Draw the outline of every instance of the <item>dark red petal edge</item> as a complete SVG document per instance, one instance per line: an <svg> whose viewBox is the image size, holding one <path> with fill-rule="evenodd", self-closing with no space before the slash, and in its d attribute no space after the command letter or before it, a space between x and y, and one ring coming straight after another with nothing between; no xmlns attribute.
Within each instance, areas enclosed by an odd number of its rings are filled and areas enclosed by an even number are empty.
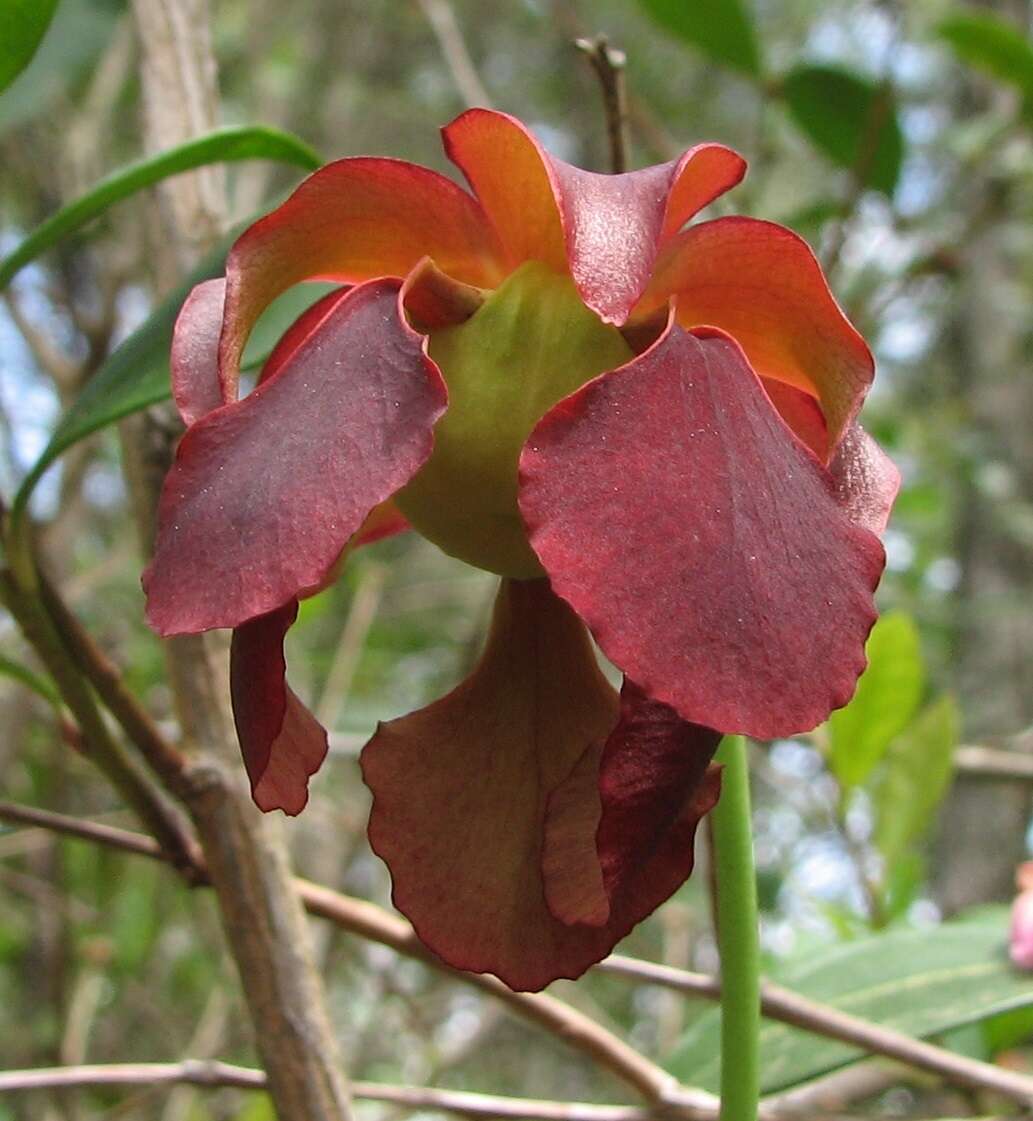
<svg viewBox="0 0 1033 1121"><path fill-rule="evenodd" d="M615 930L630 929L670 896L690 876L694 861L694 834L699 821L716 803L720 788L720 769L710 765L722 735L714 730L684 721L668 706L650 699L638 686L626 679L621 691L621 716L605 743L591 748L549 800L543 861L549 909L565 923L611 924ZM598 876L574 878L573 871L589 865L586 857L561 862L575 847L581 852L590 847L598 862ZM550 868L562 868L564 879L549 875Z"/></svg>
<svg viewBox="0 0 1033 1121"><path fill-rule="evenodd" d="M873 595L885 558L877 537L850 521L837 502L834 480L781 420L735 341L716 331L687 332L673 323L652 348L628 364L594 380L549 411L529 438L521 458L520 506L535 550L556 590L585 620L608 657L654 699L670 705L685 719L727 733L742 732L764 740L810 729L848 700L865 665L864 643L875 617Z"/></svg>
<svg viewBox="0 0 1033 1121"><path fill-rule="evenodd" d="M150 624L163 635L241 625L323 585L344 547L374 507L392 495L416 473L431 453L433 425L444 410L447 395L440 373L425 352L425 339L404 322L397 281L379 280L356 287L327 304L324 318L278 370L245 399L214 410L192 426L182 441L162 494L155 557L143 577Z"/></svg>
<svg viewBox="0 0 1033 1121"><path fill-rule="evenodd" d="M234 630L231 646L230 669L231 696L237 734L255 802L264 811L279 809L292 816L300 813L308 799L308 779L319 769L328 750L327 733L286 684L283 642L288 629L296 619L299 605L294 601L279 609L245 623Z"/></svg>

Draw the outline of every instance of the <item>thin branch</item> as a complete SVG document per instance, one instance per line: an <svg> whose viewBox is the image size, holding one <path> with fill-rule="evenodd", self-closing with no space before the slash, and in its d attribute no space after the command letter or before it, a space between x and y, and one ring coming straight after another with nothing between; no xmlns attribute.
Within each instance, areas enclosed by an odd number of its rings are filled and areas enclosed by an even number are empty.
<svg viewBox="0 0 1033 1121"><path fill-rule="evenodd" d="M498 998L517 1014L565 1040L654 1101L672 1102L708 1117L714 1099L701 1091L681 1090L667 1073L601 1026L555 998L544 994L514 993L494 977L451 970L422 945L407 922L372 903L350 897L302 879L295 880L296 888L307 911L331 921L352 933L387 946L405 956L418 959ZM990 1090L1026 1104L1033 1104L1033 1078L964 1057L818 1003L766 981L762 987L763 1015L933 1073L954 1084ZM0 819L33 825L160 860L168 859L150 837L62 815L0 802ZM711 1000L720 998L720 984L716 978L613 954L594 968L601 972L656 984Z"/></svg>
<svg viewBox="0 0 1033 1121"><path fill-rule="evenodd" d="M1016 750L1003 749L980 745L961 745L956 750L954 760L956 770L974 777L984 777L988 779L1010 779L1028 782L1033 781L1033 755L1022 753Z"/></svg>
<svg viewBox="0 0 1033 1121"><path fill-rule="evenodd" d="M971 1059L812 1000L776 984L763 982L761 1004L765 1016L934 1074L954 1085L996 1092L1025 1105L1033 1105L1033 1078L987 1063ZM600 971L653 983L710 999L720 997L720 981L710 977L614 954L596 967Z"/></svg>
<svg viewBox="0 0 1033 1121"><path fill-rule="evenodd" d="M492 107L492 102L480 78L467 48L453 10L448 0L417 0L437 40L457 88L468 106Z"/></svg>
<svg viewBox="0 0 1033 1121"><path fill-rule="evenodd" d="M606 36L601 33L592 38L578 38L575 44L586 56L599 80L602 92L611 159L611 172L615 174L625 172L628 167L628 110L625 86L625 74L626 58L624 52L611 47Z"/></svg>
<svg viewBox="0 0 1033 1121"><path fill-rule="evenodd" d="M259 1091L267 1086L263 1071L214 1061L187 1060L179 1063L132 1063L21 1070L0 1074L0 1093L42 1089L181 1084L210 1088L229 1087ZM537 1121L648 1121L656 1113L639 1107L513 1098L468 1092L357 1081L352 1085L353 1095L358 1098L395 1104L411 1109L430 1109L474 1117L528 1118Z"/></svg>
<svg viewBox="0 0 1033 1121"><path fill-rule="evenodd" d="M675 1079L596 1022L556 998L543 994L514 993L494 977L451 970L419 942L409 923L374 904L349 897L302 879L295 879L295 887L306 910L364 938L374 941L478 988L503 1002L513 1013L545 1029L602 1066L651 1101L673 1102L681 1108L683 1117L713 1117L716 1100L711 1095L678 1086ZM35 826L162 861L169 862L167 856L155 842L145 836L56 813L0 802L0 819ZM206 872L201 865L192 873L192 883L206 883Z"/></svg>

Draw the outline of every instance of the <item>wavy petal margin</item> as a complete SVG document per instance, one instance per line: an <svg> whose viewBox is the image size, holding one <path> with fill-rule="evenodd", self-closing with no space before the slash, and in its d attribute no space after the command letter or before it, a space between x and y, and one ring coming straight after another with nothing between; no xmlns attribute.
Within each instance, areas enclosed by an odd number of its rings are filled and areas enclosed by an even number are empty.
<svg viewBox="0 0 1033 1121"><path fill-rule="evenodd" d="M328 749L327 733L287 685L283 640L298 614L297 600L281 608L240 625L233 633L230 656L230 681L234 720L255 803L264 811L279 809L292 816L300 813L308 799L308 779L320 768Z"/></svg>
<svg viewBox="0 0 1033 1121"><path fill-rule="evenodd" d="M848 700L865 665L864 642L876 616L872 594L883 569L884 553L876 536L850 520L837 500L835 481L779 417L736 341L714 330L689 333L673 323L652 348L625 366L601 376L561 402L535 428L521 456L520 507L536 552L557 593L586 621L606 655L653 699L672 706L682 718L715 729L767 739L811 729Z"/></svg>
<svg viewBox="0 0 1033 1121"><path fill-rule="evenodd" d="M405 277L424 256L430 256L445 273L468 284L489 288L501 279L500 251L491 227L477 202L454 182L431 170L403 161L380 158L349 158L327 165L303 182L284 204L245 231L231 249L227 262L225 320L220 345L220 368L226 400L236 400L240 355L255 321L274 298L294 284L307 279L331 279L356 284L383 276Z"/></svg>
<svg viewBox="0 0 1033 1121"><path fill-rule="evenodd" d="M685 327L712 326L730 334L744 350L752 367L762 378L785 382L818 398L827 423L830 448L834 449L858 411L874 376L874 361L866 344L835 301L820 266L806 242L790 230L770 222L741 217L729 217L699 224L682 232L663 250L648 290L634 313L635 319L648 317L674 296L678 323Z"/></svg>
<svg viewBox="0 0 1033 1121"><path fill-rule="evenodd" d="M463 172L494 225L511 269L528 260L540 260L558 272L569 270L585 303L606 322L621 325L647 286L660 248L699 210L742 180L747 164L736 152L718 144L701 144L686 151L678 160L619 175L604 175L582 170L551 156L523 124L511 116L484 109L470 109L443 130L446 152Z"/></svg>
<svg viewBox="0 0 1033 1121"><path fill-rule="evenodd" d="M162 494L155 555L143 578L150 624L161 634L193 633L220 627L232 627L276 609L324 584L345 545L370 513L410 479L431 454L434 424L446 406L446 391L438 369L425 353L425 339L406 325L400 304L400 283L380 279L343 292L325 306L325 316L277 370L245 399L216 409L195 423L182 439Z"/></svg>
<svg viewBox="0 0 1033 1121"><path fill-rule="evenodd" d="M189 293L175 321L170 357L171 388L174 400L184 424L189 426L214 409L224 404L218 369L218 347L222 327L225 296L225 277L219 277L199 283Z"/></svg>

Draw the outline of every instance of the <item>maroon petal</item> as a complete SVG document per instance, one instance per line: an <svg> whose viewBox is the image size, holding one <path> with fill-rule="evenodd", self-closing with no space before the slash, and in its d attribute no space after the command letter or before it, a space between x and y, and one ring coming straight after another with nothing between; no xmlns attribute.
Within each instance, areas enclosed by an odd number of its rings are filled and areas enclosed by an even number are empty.
<svg viewBox="0 0 1033 1121"><path fill-rule="evenodd" d="M546 907L541 868L544 819L549 796L566 778L590 745L606 738L617 719L617 696L599 670L585 628L567 606L551 594L546 580L502 584L486 649L473 674L449 695L424 709L380 726L362 754L363 777L375 796L369 827L371 845L392 871L394 904L411 920L421 940L453 967L494 973L513 988L538 989L559 976L576 976L607 952L617 937L606 929L564 926Z"/></svg>
<svg viewBox="0 0 1033 1121"><path fill-rule="evenodd" d="M659 250L694 213L742 180L747 165L738 154L719 144L698 144L673 161L622 175L603 175L576 168L550 155L522 123L507 115L484 109L471 109L444 130L445 147L450 158L462 169L497 231L512 267L533 258L560 270L568 268L586 304L606 322L620 324L647 287Z"/></svg>
<svg viewBox="0 0 1033 1121"><path fill-rule="evenodd" d="M234 626L280 607L322 585L342 550L372 509L404 485L430 456L433 425L445 408L446 391L438 369L425 355L425 340L405 324L399 305L399 283L380 279L343 293L327 305L325 317L277 371L245 399L216 409L193 425L182 439L162 494L155 556L144 576L150 624L163 635Z"/></svg>
<svg viewBox="0 0 1033 1121"><path fill-rule="evenodd" d="M849 699L865 663L864 643L875 617L873 595L885 558L877 537L850 521L837 501L835 482L781 420L737 343L717 331L691 333L673 324L651 349L622 368L600 376L551 410L534 430L522 454L520 504L533 546L557 591L587 622L607 656L654 699L670 705L685 719L718 730L771 738L812 728Z"/></svg>
<svg viewBox="0 0 1033 1121"><path fill-rule="evenodd" d="M206 414L224 403L218 368L218 348L222 326L226 282L224 276L202 282L192 289L182 307L175 323L170 358L171 382L173 397L184 423L189 426Z"/></svg>
<svg viewBox="0 0 1033 1121"><path fill-rule="evenodd" d="M720 787L720 769L709 765L722 736L717 731L684 721L668 706L650 699L632 682L625 680L621 693L621 719L604 744L589 749L564 783L549 797L543 863L549 907L561 920L629 929L670 896L690 875L694 862L694 834L699 821L716 803Z"/></svg>
<svg viewBox="0 0 1033 1121"><path fill-rule="evenodd" d="M255 803L264 811L279 809L292 816L300 813L308 799L308 778L318 770L328 750L326 732L288 686L285 679L284 636L296 618L299 605L294 601L277 610L246 622L234 631L231 645L230 682L235 724Z"/></svg>

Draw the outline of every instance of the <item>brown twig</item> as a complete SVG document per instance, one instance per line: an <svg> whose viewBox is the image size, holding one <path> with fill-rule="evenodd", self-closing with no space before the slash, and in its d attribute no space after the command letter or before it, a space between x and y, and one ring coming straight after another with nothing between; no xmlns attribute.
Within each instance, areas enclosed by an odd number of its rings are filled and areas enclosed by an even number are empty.
<svg viewBox="0 0 1033 1121"><path fill-rule="evenodd" d="M1033 1078L987 1063L977 1061L814 1001L771 982L763 982L761 1004L765 1016L842 1042L934 1074L954 1085L996 1092L1025 1105L1033 1105ZM709 999L720 999L720 981L710 977L614 954L596 967L600 971L656 984Z"/></svg>
<svg viewBox="0 0 1033 1121"><path fill-rule="evenodd" d="M500 999L516 1014L556 1034L653 1100L688 1102L705 1113L710 1096L689 1090L686 1100L669 1075L592 1020L554 998L544 994L514 993L491 976L452 971L421 944L407 922L370 902L356 899L299 878L295 885L307 911L331 921L353 933L386 946L407 957L416 958ZM1033 1078L969 1059L819 1003L767 981L762 990L762 1010L767 1017L841 1041L934 1074L954 1084L995 1091L1015 1101L1033 1105ZM0 819L33 825L162 860L166 857L151 839L126 831L53 813L0 802ZM720 982L715 978L615 954L595 967L598 971L663 986L709 1000L720 998Z"/></svg>
<svg viewBox="0 0 1033 1121"><path fill-rule="evenodd" d="M453 9L448 0L417 0L438 43L458 91L468 106L492 107L492 102L480 78L467 48Z"/></svg>
<svg viewBox="0 0 1033 1121"><path fill-rule="evenodd" d="M0 1093L43 1089L183 1084L209 1088L230 1087L249 1090L265 1089L267 1082L263 1071L214 1061L185 1060L179 1063L146 1063L91 1065L13 1071L0 1074ZM356 1081L353 1085L354 1097L394 1104L411 1109L434 1110L474 1117L528 1118L537 1121L649 1121L656 1113L641 1107L511 1098L470 1092Z"/></svg>
<svg viewBox="0 0 1033 1121"><path fill-rule="evenodd" d="M1033 756L1016 750L996 748L982 745L961 745L955 750L954 763L956 770L972 777L984 777L990 779L1007 778L1027 782L1033 781Z"/></svg>
<svg viewBox="0 0 1033 1121"><path fill-rule="evenodd" d="M624 173L628 167L628 111L625 84L626 57L623 51L611 47L605 35L599 34L591 38L578 38L574 44L585 54L599 80L602 92L610 151L610 171L615 174Z"/></svg>
<svg viewBox="0 0 1033 1121"><path fill-rule="evenodd" d="M514 1014L543 1028L594 1060L652 1102L676 1100L706 1113L713 1103L712 1096L680 1088L670 1075L594 1021L550 995L513 992L493 977L450 970L418 940L408 922L371 903L355 899L299 878L294 886L306 910L358 935L391 948L476 987L502 1001ZM128 831L46 811L0 802L0 819L43 828L165 862L166 855L152 839ZM205 883L207 874L203 866L194 870L194 883Z"/></svg>

